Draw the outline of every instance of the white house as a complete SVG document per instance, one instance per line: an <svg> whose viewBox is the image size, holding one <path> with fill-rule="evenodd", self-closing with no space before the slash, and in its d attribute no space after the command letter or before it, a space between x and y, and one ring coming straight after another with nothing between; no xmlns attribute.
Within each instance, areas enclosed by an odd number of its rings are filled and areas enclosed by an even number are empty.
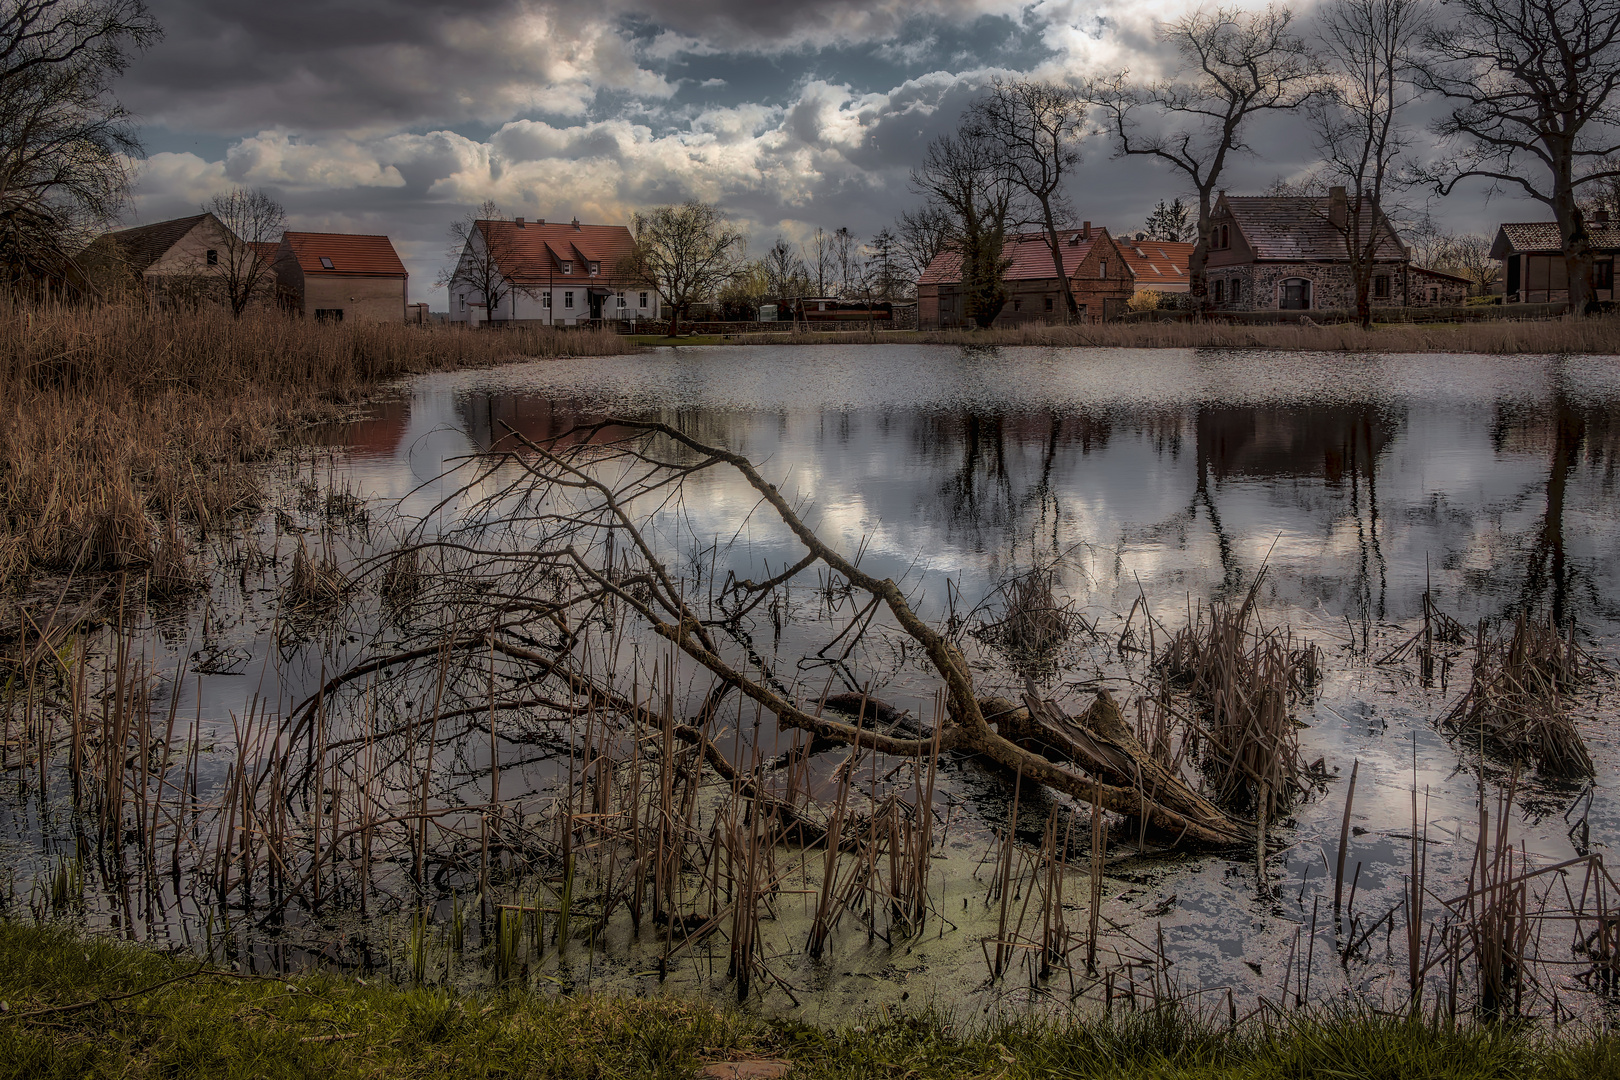
<svg viewBox="0 0 1620 1080"><path fill-rule="evenodd" d="M621 262L634 251L633 237L623 226L516 220L477 220L448 287L451 321L476 324L489 321L567 326L598 320L658 319L662 314L657 291L623 274ZM488 304L486 283L492 281L500 295L493 307Z"/></svg>

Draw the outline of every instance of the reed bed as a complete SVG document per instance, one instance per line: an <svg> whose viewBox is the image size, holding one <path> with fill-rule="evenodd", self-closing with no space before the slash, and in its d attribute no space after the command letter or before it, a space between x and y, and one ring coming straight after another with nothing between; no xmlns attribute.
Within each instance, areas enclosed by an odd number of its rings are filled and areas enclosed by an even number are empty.
<svg viewBox="0 0 1620 1080"><path fill-rule="evenodd" d="M1579 778L1593 775L1594 767L1590 755L1570 713L1576 695L1584 686L1611 673L1576 643L1573 624L1563 633L1553 623L1534 620L1522 611L1515 618L1510 632L1491 633L1482 619L1475 633L1473 670L1468 691L1442 718L1442 725L1466 740L1473 739L1510 760L1530 764L1548 776Z"/></svg>
<svg viewBox="0 0 1620 1080"><path fill-rule="evenodd" d="M1300 752L1293 705L1309 694L1321 675L1321 652L1313 643L1294 639L1291 629L1261 626L1254 608L1258 579L1243 602L1201 606L1190 623L1173 635L1155 661L1164 680L1186 688L1197 705L1202 722L1186 717L1188 751L1201 755L1219 801L1234 808L1253 811L1263 824L1307 789L1310 771Z"/></svg>
<svg viewBox="0 0 1620 1080"><path fill-rule="evenodd" d="M334 416L391 380L424 371L480 366L533 357L591 356L633 351L634 346L616 333L532 328L501 332L358 323L327 325L264 312L234 320L220 312L170 313L137 307L39 308L7 306L0 321L0 587L18 587L41 572L101 571L154 565L163 544L217 535L235 513L258 508L263 496L250 464L268 457L301 424Z"/></svg>
<svg viewBox="0 0 1620 1080"><path fill-rule="evenodd" d="M985 612L981 622L970 632L980 641L994 649L1019 674L1033 677L1055 673L1058 658L1064 648L1080 633L1089 629L1083 617L1073 609L1072 602L1059 601L1055 591L1056 570L1048 567L1037 567L1011 577L999 584L979 610Z"/></svg>
<svg viewBox="0 0 1620 1080"><path fill-rule="evenodd" d="M875 335L866 332L739 335L729 340L737 344L845 344L864 341L965 346L1025 346L1143 348L1217 348L1323 352L1388 353L1581 354L1620 355L1620 316L1597 316L1588 318L1533 321L1498 320L1434 325L1393 324L1377 325L1370 332L1352 324L1279 326L1246 326L1217 323L1111 323L1069 327L1039 324L983 330L888 331Z"/></svg>

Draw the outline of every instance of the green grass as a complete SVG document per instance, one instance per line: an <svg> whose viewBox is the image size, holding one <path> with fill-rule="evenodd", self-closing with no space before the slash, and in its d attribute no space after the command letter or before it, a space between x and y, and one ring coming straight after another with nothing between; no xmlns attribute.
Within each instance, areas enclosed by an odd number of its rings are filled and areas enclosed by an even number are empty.
<svg viewBox="0 0 1620 1080"><path fill-rule="evenodd" d="M233 977L203 969L193 960L54 928L0 922L0 1077L59 1078L238 1077L689 1078L706 1062L754 1057L791 1059L794 1078L953 1078L1142 1077L1227 1078L1361 1077L1394 1080L1477 1077L1596 1078L1620 1075L1620 1038L1602 1035L1548 1037L1510 1028L1440 1028L1361 1013L1321 1015L1270 1029L1251 1026L1236 1035L1201 1028L1173 1015L1137 1015L1111 1024L1002 1021L964 1032L926 1017L871 1019L835 1031L759 1019L706 1004L667 999L509 995L469 996L319 975L282 979Z"/></svg>

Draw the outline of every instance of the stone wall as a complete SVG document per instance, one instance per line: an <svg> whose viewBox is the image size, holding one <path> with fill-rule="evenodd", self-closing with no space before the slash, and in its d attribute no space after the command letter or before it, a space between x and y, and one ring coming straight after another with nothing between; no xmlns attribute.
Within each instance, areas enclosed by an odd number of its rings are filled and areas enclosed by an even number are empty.
<svg viewBox="0 0 1620 1080"><path fill-rule="evenodd" d="M1355 308L1355 292L1349 264L1340 262L1271 263L1267 262L1212 268L1208 272L1208 287L1212 306L1217 310L1279 310L1284 280L1299 278L1311 283L1310 310L1323 310ZM1373 296L1370 301L1375 308L1403 306L1407 299L1407 270L1404 265L1380 264L1374 276L1386 274L1390 277L1389 296ZM1217 280L1222 284L1220 302L1215 301ZM1238 286L1237 300L1233 300L1233 282Z"/></svg>

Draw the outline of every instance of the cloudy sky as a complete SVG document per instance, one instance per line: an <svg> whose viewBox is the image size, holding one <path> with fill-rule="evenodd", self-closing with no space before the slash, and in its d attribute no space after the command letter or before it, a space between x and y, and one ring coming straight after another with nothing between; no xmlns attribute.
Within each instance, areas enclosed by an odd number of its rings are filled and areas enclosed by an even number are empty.
<svg viewBox="0 0 1620 1080"><path fill-rule="evenodd" d="M869 235L914 203L907 173L930 138L951 128L977 88L999 73L1073 79L1124 67L1149 73L1167 62L1155 41L1154 22L1192 6L1187 0L813 0L459 0L148 0L167 38L134 64L119 92L141 121L147 152L129 225L191 213L212 194L240 184L271 190L286 206L293 229L388 233L411 270L411 298L445 308L444 290L435 288L450 222L488 197L514 216L620 223L635 209L691 197L716 203L749 232L753 251L762 252L778 234L796 240L819 225ZM1182 193L1175 177L1145 159L1114 160L1105 139L1093 137L1069 193L1078 215L1117 230L1137 227L1158 200ZM1255 130L1256 152L1228 173L1229 190L1252 190L1311 168L1311 144L1302 119L1286 119ZM1483 230L1504 217L1540 216L1535 209L1470 188L1434 206L1434 213L1455 228Z"/></svg>

